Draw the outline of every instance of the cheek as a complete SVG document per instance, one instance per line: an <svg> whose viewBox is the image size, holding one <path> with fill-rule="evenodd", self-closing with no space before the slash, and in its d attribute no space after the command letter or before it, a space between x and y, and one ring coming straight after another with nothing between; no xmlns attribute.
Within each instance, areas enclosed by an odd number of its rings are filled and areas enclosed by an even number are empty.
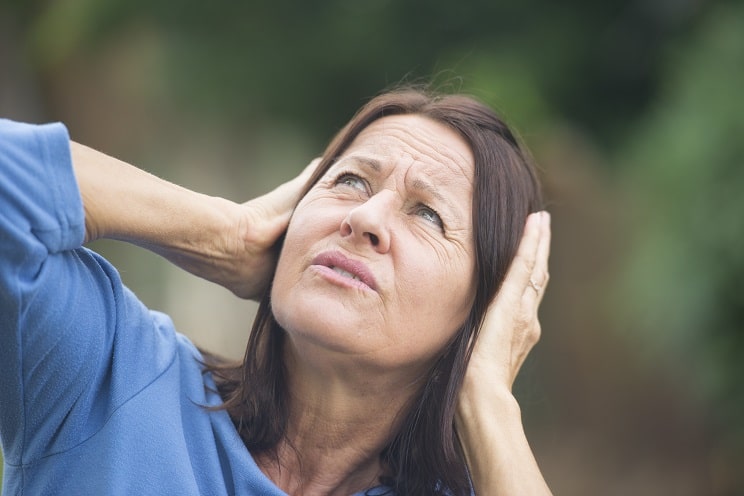
<svg viewBox="0 0 744 496"><path fill-rule="evenodd" d="M292 286L290 272L291 253L288 253L286 240L279 258L272 283L270 299L271 303L271 310L280 326L285 327L284 316L284 305L282 305L286 298L288 290Z"/></svg>
<svg viewBox="0 0 744 496"><path fill-rule="evenodd" d="M327 198L314 195L311 191L298 205L294 211L290 220L284 242L288 240L306 246L317 239L328 235L338 230L345 214L344 210Z"/></svg>
<svg viewBox="0 0 744 496"><path fill-rule="evenodd" d="M401 313L408 321L419 321L424 332L431 332L435 329L443 335L448 335L456 331L466 318L474 300L474 284L473 269L471 265L450 259L447 265L437 265L438 260L433 260L433 264L424 263L420 260L405 266L405 275L398 280L404 281L398 286L398 293L401 297Z"/></svg>
<svg viewBox="0 0 744 496"><path fill-rule="evenodd" d="M280 319L287 316L283 311L286 307L290 307L294 304L291 299L297 295L292 290L298 286L304 270L309 264L313 246L316 246L336 230L335 219L331 217L328 209L318 208L317 202L309 201L303 201L297 208L290 221L274 275L271 292L272 310L279 323L283 328L285 323Z"/></svg>
<svg viewBox="0 0 744 496"><path fill-rule="evenodd" d="M335 222L330 216L334 213L318 201L307 197L297 206L290 220L285 237L282 255L286 252L289 254L298 254L307 253L309 247L317 240L333 231Z"/></svg>
<svg viewBox="0 0 744 496"><path fill-rule="evenodd" d="M274 275L271 291L272 308L278 320L281 312L281 304L288 296L292 287L297 283L301 274L303 255L306 251L302 246L306 246L301 240L306 238L305 228L306 224L300 216L293 218L287 230Z"/></svg>

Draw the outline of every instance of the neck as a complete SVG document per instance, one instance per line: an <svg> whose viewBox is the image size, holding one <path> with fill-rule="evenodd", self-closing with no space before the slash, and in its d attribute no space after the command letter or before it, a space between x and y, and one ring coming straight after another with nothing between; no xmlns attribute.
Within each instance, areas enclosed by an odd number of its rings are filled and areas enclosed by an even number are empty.
<svg viewBox="0 0 744 496"><path fill-rule="evenodd" d="M346 495L378 485L380 476L385 475L385 469L380 460L380 454L398 430L404 414L418 390L420 381L398 375L373 373L336 363L326 357L319 362L303 343L303 353L299 353L289 338L285 343L285 359L290 412L286 434L277 447L275 456L258 456L257 461L265 473L281 488L290 494L303 494Z"/></svg>

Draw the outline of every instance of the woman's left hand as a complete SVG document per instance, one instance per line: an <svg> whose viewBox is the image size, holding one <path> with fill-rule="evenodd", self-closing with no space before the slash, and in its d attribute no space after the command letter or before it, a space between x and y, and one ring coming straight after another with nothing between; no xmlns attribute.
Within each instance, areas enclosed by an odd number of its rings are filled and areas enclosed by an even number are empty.
<svg viewBox="0 0 744 496"><path fill-rule="evenodd" d="M529 215L520 245L502 286L487 312L470 360L458 401L456 424L476 494L501 495L523 494L536 495L551 495L529 446L521 421L521 411L511 391L515 379L527 356L540 337L541 329L537 314L548 280L548 260L550 244L550 216L546 211Z"/></svg>
<svg viewBox="0 0 744 496"><path fill-rule="evenodd" d="M511 391L514 381L528 354L540 338L541 329L538 317L538 308L545 292L549 277L548 266L551 233L550 228L550 213L544 211L529 215L520 245L502 286L487 312L468 367L468 374L475 374L477 380L488 380L494 387L505 386Z"/></svg>

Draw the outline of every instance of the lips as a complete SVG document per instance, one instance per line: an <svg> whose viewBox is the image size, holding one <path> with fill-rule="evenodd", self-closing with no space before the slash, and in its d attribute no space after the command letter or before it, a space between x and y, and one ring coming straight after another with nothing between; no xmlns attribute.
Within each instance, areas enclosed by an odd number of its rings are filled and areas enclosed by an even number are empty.
<svg viewBox="0 0 744 496"><path fill-rule="evenodd" d="M328 268L340 276L364 285L375 291L377 287L375 279L372 273L364 263L349 258L339 251L327 251L319 254L313 260L311 264Z"/></svg>

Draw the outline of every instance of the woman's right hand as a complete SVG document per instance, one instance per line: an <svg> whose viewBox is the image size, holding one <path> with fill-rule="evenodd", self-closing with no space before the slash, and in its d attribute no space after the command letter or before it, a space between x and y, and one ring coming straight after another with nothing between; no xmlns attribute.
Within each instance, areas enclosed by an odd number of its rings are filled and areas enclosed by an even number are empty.
<svg viewBox="0 0 744 496"><path fill-rule="evenodd" d="M285 231L294 208L306 183L320 160L315 160L298 176L263 196L242 204L194 192L161 179L133 166L80 144L71 142L73 164L85 211L86 241L104 238L123 240L151 250L188 272L223 286L242 298L258 298L269 283L278 254L274 248L276 242Z"/></svg>
<svg viewBox="0 0 744 496"><path fill-rule="evenodd" d="M242 204L239 224L235 257L236 266L235 279L224 285L239 297L250 299L259 298L268 285L273 274L278 254L274 248L276 242L285 232L294 208L300 199L300 195L305 185L319 163L321 159L315 159L297 176L266 194Z"/></svg>

